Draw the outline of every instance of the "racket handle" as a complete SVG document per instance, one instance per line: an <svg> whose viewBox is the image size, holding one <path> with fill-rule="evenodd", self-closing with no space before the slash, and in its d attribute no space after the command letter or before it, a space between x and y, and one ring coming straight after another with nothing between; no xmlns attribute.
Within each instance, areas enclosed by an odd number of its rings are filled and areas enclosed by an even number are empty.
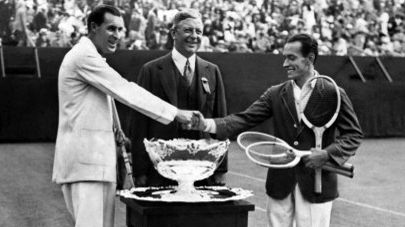
<svg viewBox="0 0 405 227"><path fill-rule="evenodd" d="M323 170L328 170L326 171L334 172L337 174L351 178L353 178L354 174L354 166L350 163L345 163L341 166L338 165L330 162L326 162L322 167Z"/></svg>
<svg viewBox="0 0 405 227"><path fill-rule="evenodd" d="M316 169L315 170L315 185L314 187L315 193L319 193L318 194L322 193L322 168L318 168Z"/></svg>
<svg viewBox="0 0 405 227"><path fill-rule="evenodd" d="M342 165L338 165L334 163L328 162L326 162L325 165L339 169L341 169L347 171L353 172L354 170L354 165L350 163L347 163L347 162Z"/></svg>
<svg viewBox="0 0 405 227"><path fill-rule="evenodd" d="M315 169L315 192L318 193L322 193L322 171L320 170L324 170L336 173L337 174L351 178L353 178L354 174L354 166L350 163L345 163L341 166L338 165L330 162L328 162L323 165L321 169Z"/></svg>

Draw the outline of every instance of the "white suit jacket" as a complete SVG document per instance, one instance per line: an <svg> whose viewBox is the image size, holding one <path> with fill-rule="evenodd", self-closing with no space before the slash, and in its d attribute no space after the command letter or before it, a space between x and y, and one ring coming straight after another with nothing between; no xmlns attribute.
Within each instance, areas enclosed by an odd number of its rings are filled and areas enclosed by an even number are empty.
<svg viewBox="0 0 405 227"><path fill-rule="evenodd" d="M57 136L52 180L60 184L79 181L99 181L116 182L116 149L112 125L111 97L132 108L162 123L167 124L173 120L177 112L177 108L163 101L136 84L126 80L107 64L104 58L97 52L96 48L90 39L83 37L65 56L60 68L58 82L59 108L59 120Z"/></svg>

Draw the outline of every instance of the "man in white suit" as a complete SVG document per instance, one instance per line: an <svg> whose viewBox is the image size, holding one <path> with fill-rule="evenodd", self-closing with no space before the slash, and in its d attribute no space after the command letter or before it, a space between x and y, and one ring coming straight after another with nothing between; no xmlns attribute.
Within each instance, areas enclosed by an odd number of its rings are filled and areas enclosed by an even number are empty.
<svg viewBox="0 0 405 227"><path fill-rule="evenodd" d="M95 8L88 18L88 37L83 37L65 56L59 71L58 91L59 97L59 121L52 180L61 185L62 190L67 207L75 221L75 226L96 227L110 227L114 225L114 200L116 185L116 147L113 130L111 97L149 117L164 124L168 124L175 119L185 124L191 124L193 111L180 110L158 98L136 84L127 81L108 65L103 57L104 54L116 52L117 44L124 33L124 23L120 12L112 6L102 5Z"/></svg>

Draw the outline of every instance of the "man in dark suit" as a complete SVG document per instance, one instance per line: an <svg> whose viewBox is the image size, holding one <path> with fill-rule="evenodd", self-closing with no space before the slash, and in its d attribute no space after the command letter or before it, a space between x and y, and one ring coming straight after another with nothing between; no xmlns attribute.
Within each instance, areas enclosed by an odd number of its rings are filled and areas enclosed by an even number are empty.
<svg viewBox="0 0 405 227"><path fill-rule="evenodd" d="M314 193L314 171L328 161L341 165L347 161L349 157L353 155L360 144L362 135L358 120L351 103L345 91L340 88L341 96L341 109L335 122L323 135L324 148L320 149L312 149L312 154L303 158L301 162L293 168L281 169L268 169L266 184L266 192L268 196L267 212L270 226L293 226L294 220L297 227L315 226L320 227L329 226L332 205L332 201L338 197L337 182L337 174L322 170L322 194ZM216 134L218 138L223 138L233 136L258 124L271 117L274 122L274 134L295 148L301 150L308 150L316 146L314 132L301 121L298 111L305 109L306 102L311 99L312 95L322 91L322 83L310 83L303 87L307 80L319 74L313 69L318 53L318 43L311 36L304 34L297 34L290 38L285 45L283 53L285 60L283 66L286 70L289 80L281 84L271 87L257 100L243 112L230 115L224 118L206 119L200 115L200 123L197 129ZM310 96L303 93L308 90L312 92Z"/></svg>
<svg viewBox="0 0 405 227"><path fill-rule="evenodd" d="M172 27L170 31L174 41L174 48L169 54L149 62L142 67L139 74L137 83L155 95L177 107L189 108L198 110L207 117L222 117L226 115L226 105L224 87L220 71L217 65L202 59L195 54L200 46L202 37L203 25L200 13L194 10L184 10L177 13L174 18ZM184 130L179 122L173 122L168 125L157 123L139 114L133 113L130 123L129 135L132 141L133 164L135 180L138 186L157 186L176 185L176 183L159 175L159 174L154 168L145 150L143 139L157 138L162 139L184 138L193 139L210 138L209 133ZM225 159L211 178L197 184L211 185L224 184L224 175L227 170L227 159Z"/></svg>

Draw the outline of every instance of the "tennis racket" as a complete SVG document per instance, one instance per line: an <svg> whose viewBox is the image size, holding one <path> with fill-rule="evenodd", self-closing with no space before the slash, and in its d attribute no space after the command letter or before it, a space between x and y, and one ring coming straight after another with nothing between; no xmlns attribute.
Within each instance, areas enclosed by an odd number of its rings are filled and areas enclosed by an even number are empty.
<svg viewBox="0 0 405 227"><path fill-rule="evenodd" d="M244 149L248 158L255 163L261 166L269 168L290 168L298 164L301 158L306 155L310 155L312 151L303 151L295 149L279 138L264 133L248 131L240 134L237 138L237 142L240 147ZM352 164L346 163L341 166L327 161L322 167L322 169L333 172L348 177L352 178L354 174L354 168Z"/></svg>
<svg viewBox="0 0 405 227"><path fill-rule="evenodd" d="M114 133L118 138L116 138L117 146L118 144L117 151L118 152L120 151L122 155L127 177L129 184L130 188L134 188L135 184L133 179L131 157L131 153L127 151L126 147L125 146L124 138L126 137L122 130L120 121L117 109L115 103L114 99L111 99L111 104L113 113L112 115L113 119ZM124 186L125 180L125 176L123 180L122 178L122 187ZM117 166L119 161L117 157Z"/></svg>
<svg viewBox="0 0 405 227"><path fill-rule="evenodd" d="M316 85L313 89L310 97L306 105L304 111L300 110L300 116L305 125L311 129L312 129L315 135L315 144L317 149L322 149L322 142L323 134L327 128L329 128L335 121L340 111L341 99L339 88L333 79L329 77L325 76L318 76L310 78L303 86L303 90L304 89L312 85L313 82L316 81ZM321 169L315 169L315 187L314 189L316 193L322 193L322 174Z"/></svg>

